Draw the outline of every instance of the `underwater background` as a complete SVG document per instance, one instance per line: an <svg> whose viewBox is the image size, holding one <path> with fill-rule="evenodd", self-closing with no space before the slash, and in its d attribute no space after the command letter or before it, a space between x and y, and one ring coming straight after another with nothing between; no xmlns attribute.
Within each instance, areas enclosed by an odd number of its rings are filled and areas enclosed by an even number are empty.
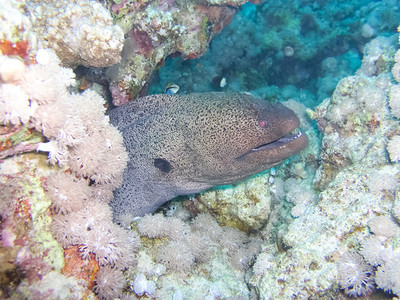
<svg viewBox="0 0 400 300"><path fill-rule="evenodd" d="M399 196L400 126L400 60L399 43L400 7L398 1L295 1L195 0L97 1L91 0L51 1L0 0L0 226L0 299L343 299L360 297L366 299L397 299L400 295L400 200ZM185 94L210 91L251 93L255 97L282 103L297 114L302 130L309 136L309 147L272 168L234 185L217 187L200 194L179 197L163 206L154 214L134 218L128 215L115 222L109 203L115 189L121 186L124 169L129 162L122 135L109 121L108 113L110 109L149 94Z"/></svg>

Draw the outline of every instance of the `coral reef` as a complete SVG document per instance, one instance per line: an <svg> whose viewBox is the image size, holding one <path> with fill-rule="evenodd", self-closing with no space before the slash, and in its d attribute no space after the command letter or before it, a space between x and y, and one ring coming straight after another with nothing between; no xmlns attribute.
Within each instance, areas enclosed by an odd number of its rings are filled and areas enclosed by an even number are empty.
<svg viewBox="0 0 400 300"><path fill-rule="evenodd" d="M34 29L40 39L41 47L53 49L61 60L64 65L72 67L79 65L95 67L104 67L113 65L119 62L121 58L121 53L124 42L124 34L122 30L119 26L113 25L113 20L109 12L98 2L91 0L85 1L27 1L27 7L31 14Z"/></svg>
<svg viewBox="0 0 400 300"><path fill-rule="evenodd" d="M365 47L366 51L362 66L355 76L347 77L340 81L332 97L325 100L313 111L309 110L310 116L316 120L319 128L323 133L321 148L321 162L313 182L314 187L320 191L318 201L310 206L300 217L290 221L285 229L281 228L278 234L281 251L277 251L273 244L267 245L263 255L271 254L274 259L259 256L251 283L259 288L263 299L282 297L337 297L341 287L346 294L353 296L371 293L374 289L373 281L380 289L397 293L398 282L390 266L396 263L398 255L398 225L390 221L394 198L394 193L399 185L396 175L400 171L398 164L391 164L386 151L387 141L399 132L398 120L392 116L388 108L390 90L392 86L390 70L395 47L395 39L391 37L378 37ZM260 270L261 260L266 260L264 272ZM378 234L383 234L375 243L371 239ZM372 66L375 71L366 73ZM382 60L376 58L377 52Z"/></svg>
<svg viewBox="0 0 400 300"><path fill-rule="evenodd" d="M184 59L198 57L204 54L208 47L209 41L227 25L236 12L238 7L243 4L246 0L228 1L215 1L202 3L197 1L165 1L157 0L143 2L145 3L124 1L108 1L108 7L116 20L116 24L122 27L126 36L121 62L107 70L114 104L120 105L136 97L143 88L148 84L155 69L163 64L168 55L181 55Z"/></svg>
<svg viewBox="0 0 400 300"><path fill-rule="evenodd" d="M137 268L128 270L127 275L130 285L129 293L133 293L139 297L145 295L159 299L165 299L179 297L194 299L202 299L206 297L215 297L228 298L233 297L248 298L251 294L242 278L254 260L255 255L259 250L260 241L256 237L248 236L243 232L230 227L221 227L209 214L200 214L189 223L178 218L177 216L187 216L187 211L180 205L172 212L173 216L166 217L161 214L148 215L140 219L135 226L141 235L142 245L139 251Z"/></svg>
<svg viewBox="0 0 400 300"><path fill-rule="evenodd" d="M144 299L228 299L335 298L369 296L378 290L386 296L400 296L400 198L399 194L400 128L400 54L396 36L381 33L390 30L398 20L398 6L388 6L391 1L338 3L335 9L327 2L295 2L291 8L278 2L266 1L257 7L247 3L232 25L205 56L208 61L168 62L177 68L168 76L160 72L160 85L150 88L161 91L169 81L179 83L179 92L210 90L251 90L254 94L282 102L296 112L310 140L310 146L300 154L265 172L232 187L219 188L167 204L157 214L122 221L123 227L114 224L108 203L115 188L119 186L127 158L119 131L108 123L105 99L83 84L78 88L73 71L62 66L104 67L120 62L107 70L116 105L135 97L149 81L152 73L171 54L178 52L185 58L198 57L206 51L210 39L225 26L244 0L198 1L109 1L103 4L92 1L74 2L13 1L0 2L0 212L1 228L0 251L0 298L83 299ZM363 51L362 61L356 56Z"/></svg>
<svg viewBox="0 0 400 300"><path fill-rule="evenodd" d="M196 213L203 212L208 212L218 219L218 222L223 225L235 227L243 231L248 232L256 231L266 224L269 218L271 202L271 194L269 180L268 182L269 174L261 175L256 178L249 179L234 186L229 188L214 189L201 194L196 195L193 200L187 202L188 209Z"/></svg>
<svg viewBox="0 0 400 300"><path fill-rule="evenodd" d="M4 189L1 200L1 218L2 222L1 249L11 263L3 270L2 277L7 276L5 272L14 272L15 276L6 283L3 279L1 291L4 298L39 298L57 299L93 297L92 287L101 299L121 294L124 283L121 271L134 263L133 251L137 242L137 236L112 223L112 213L107 203L114 189L121 184L123 170L127 162L127 155L118 130L110 125L105 114L105 100L90 89L80 93L75 92L73 71L60 66L60 62L54 51L41 48L35 49L28 44L22 56L17 43L13 42L11 47L0 58L1 83L0 90L0 127L1 184ZM103 282L109 268L118 276L118 284L110 287L110 281ZM33 32L20 31L20 36L14 36L14 40L22 40L26 36L34 36ZM17 4L14 13L19 12L25 22ZM54 282L60 282L56 290Z"/></svg>

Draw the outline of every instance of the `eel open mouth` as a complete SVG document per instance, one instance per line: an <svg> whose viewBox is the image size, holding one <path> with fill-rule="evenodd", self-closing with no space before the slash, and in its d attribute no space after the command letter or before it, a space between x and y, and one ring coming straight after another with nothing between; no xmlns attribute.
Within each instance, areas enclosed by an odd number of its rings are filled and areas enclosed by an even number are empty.
<svg viewBox="0 0 400 300"><path fill-rule="evenodd" d="M270 149L277 148L281 147L299 138L304 134L298 129L298 128L293 131L278 139L269 143L261 145L248 151L241 155L237 157L236 156L236 160L241 160L251 153Z"/></svg>

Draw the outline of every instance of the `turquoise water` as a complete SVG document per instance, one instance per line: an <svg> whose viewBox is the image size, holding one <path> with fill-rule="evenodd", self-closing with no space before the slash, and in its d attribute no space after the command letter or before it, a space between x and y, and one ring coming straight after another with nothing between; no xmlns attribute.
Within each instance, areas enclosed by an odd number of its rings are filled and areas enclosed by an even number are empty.
<svg viewBox="0 0 400 300"><path fill-rule="evenodd" d="M192 60L185 60L174 58L167 59L165 65L157 72L149 89L150 94L162 93L169 82L180 85L179 93L214 91L251 91L259 96L284 100L295 97L308 106L314 106L332 93L340 79L353 73L360 67L365 43L379 35L391 35L395 33L400 17L400 9L395 1L289 1L265 1L258 5L247 3L222 32L213 39L206 54L200 58ZM222 78L226 79L226 85L221 87Z"/></svg>

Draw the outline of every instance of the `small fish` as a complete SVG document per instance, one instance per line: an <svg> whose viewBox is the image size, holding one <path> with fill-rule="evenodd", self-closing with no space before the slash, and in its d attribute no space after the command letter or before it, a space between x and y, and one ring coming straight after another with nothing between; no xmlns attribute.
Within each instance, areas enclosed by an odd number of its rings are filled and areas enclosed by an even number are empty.
<svg viewBox="0 0 400 300"><path fill-rule="evenodd" d="M164 94L171 95L176 94L179 90L180 89L178 85L169 83L166 87L164 92L166 93Z"/></svg>
<svg viewBox="0 0 400 300"><path fill-rule="evenodd" d="M227 84L227 81L225 77L223 77L220 82L220 88L224 88Z"/></svg>

